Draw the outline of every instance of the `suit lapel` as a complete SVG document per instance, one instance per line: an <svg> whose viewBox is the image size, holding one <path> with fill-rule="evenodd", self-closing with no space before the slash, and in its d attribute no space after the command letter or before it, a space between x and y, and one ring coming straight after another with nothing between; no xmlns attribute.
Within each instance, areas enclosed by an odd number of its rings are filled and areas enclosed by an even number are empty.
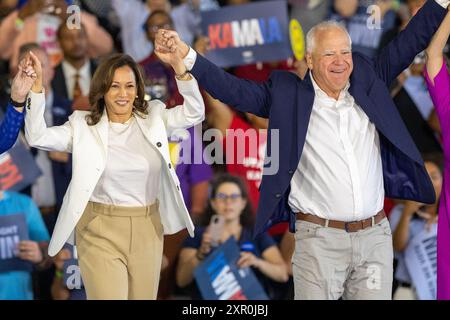
<svg viewBox="0 0 450 320"><path fill-rule="evenodd" d="M303 80L297 82L297 106L296 110L297 116L297 159L299 162L303 148L304 143L306 140L306 136L310 119L311 114L314 102L315 94L312 82L311 81L311 74L309 70Z"/></svg>
<svg viewBox="0 0 450 320"><path fill-rule="evenodd" d="M67 99L68 99L68 95L65 78L62 66L62 62L56 67L55 72L55 76L52 82L53 87L56 94Z"/></svg>
<svg viewBox="0 0 450 320"><path fill-rule="evenodd" d="M167 155L168 153L167 138L164 127L159 125L157 116L153 116L150 114L142 118L137 115L135 117L136 121L144 136L153 146L160 153L163 158L165 158L165 153L164 151L167 147Z"/></svg>
<svg viewBox="0 0 450 320"><path fill-rule="evenodd" d="M351 82L351 86L349 90L350 94L354 97L355 101L363 110L379 132L391 143L410 158L416 162L421 163L421 157L412 141L406 128L398 112L394 107L389 107L393 102L382 100L375 105L372 99L366 94L367 88L363 86L361 81L356 80L352 77Z"/></svg>

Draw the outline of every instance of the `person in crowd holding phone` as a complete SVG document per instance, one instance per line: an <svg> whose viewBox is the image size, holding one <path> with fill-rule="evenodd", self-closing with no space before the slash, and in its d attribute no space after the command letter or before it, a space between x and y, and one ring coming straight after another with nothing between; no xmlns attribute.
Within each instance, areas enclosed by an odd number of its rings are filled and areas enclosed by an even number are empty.
<svg viewBox="0 0 450 320"><path fill-rule="evenodd" d="M264 233L253 239L252 234L253 222L251 209L248 198L248 193L242 180L238 177L226 174L216 178L212 183L210 200L202 221L202 226L196 228L194 238L188 238L185 242L180 254L176 277L177 286L184 287L190 285L192 299L199 299L200 295L193 279L194 270L215 248L214 244L219 245L234 236L240 246L253 244L252 252L246 251L241 252L241 256L237 263L240 268L252 267L261 283L264 287L266 277L279 282L286 282L288 278L287 269L280 252L275 242L268 234Z"/></svg>
<svg viewBox="0 0 450 320"><path fill-rule="evenodd" d="M49 254L54 257L67 241L71 244L76 243L80 269L88 299L156 299L163 253L163 234L172 234L186 228L192 237L194 227L184 203L178 177L170 160L168 138L174 130L193 126L204 120L204 104L196 80L184 68L182 60L166 54L159 54L159 58L174 67L178 88L184 99L183 105L169 109L159 100L145 101L144 96L144 81L138 65L129 55L115 54L104 59L94 74L89 92L90 111L75 111L64 125L47 127L44 120L45 98L41 63L34 54L30 52L36 79L29 94L25 124L26 138L31 146L48 151L71 152L73 159L73 174L58 217L49 247Z"/></svg>

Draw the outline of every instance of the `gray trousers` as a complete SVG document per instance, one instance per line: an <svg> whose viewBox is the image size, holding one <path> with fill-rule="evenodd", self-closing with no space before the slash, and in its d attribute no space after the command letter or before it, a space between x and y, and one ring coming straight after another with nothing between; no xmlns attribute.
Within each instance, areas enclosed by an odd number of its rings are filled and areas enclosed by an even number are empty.
<svg viewBox="0 0 450 320"><path fill-rule="evenodd" d="M345 300L369 300L373 299L392 300L393 256L392 236L389 221L385 218L379 223L373 226L357 232L348 233L344 230L321 226L310 222L300 220L296 220L295 245L295 252L292 259L295 294L295 300L317 299L322 300L336 300L341 297Z"/></svg>

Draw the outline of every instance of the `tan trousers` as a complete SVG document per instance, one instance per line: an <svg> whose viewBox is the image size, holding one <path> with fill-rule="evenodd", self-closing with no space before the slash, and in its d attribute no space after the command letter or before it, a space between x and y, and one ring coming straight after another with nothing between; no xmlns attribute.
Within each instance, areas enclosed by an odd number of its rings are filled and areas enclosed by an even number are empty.
<svg viewBox="0 0 450 320"><path fill-rule="evenodd" d="M132 299L156 299L161 266L163 245L163 229L158 208L158 202L150 206L144 207L122 207L89 202L83 214L76 227L76 242L80 269L88 300L107 299L121 300Z"/></svg>

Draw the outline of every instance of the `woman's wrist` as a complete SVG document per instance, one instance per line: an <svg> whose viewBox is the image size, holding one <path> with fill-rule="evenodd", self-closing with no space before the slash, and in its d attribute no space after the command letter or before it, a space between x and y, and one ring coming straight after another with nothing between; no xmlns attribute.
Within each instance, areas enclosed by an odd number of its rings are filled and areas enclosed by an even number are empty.
<svg viewBox="0 0 450 320"><path fill-rule="evenodd" d="M40 83L37 83L33 84L33 85L31 89L34 93L42 93L43 91L43 85Z"/></svg>

